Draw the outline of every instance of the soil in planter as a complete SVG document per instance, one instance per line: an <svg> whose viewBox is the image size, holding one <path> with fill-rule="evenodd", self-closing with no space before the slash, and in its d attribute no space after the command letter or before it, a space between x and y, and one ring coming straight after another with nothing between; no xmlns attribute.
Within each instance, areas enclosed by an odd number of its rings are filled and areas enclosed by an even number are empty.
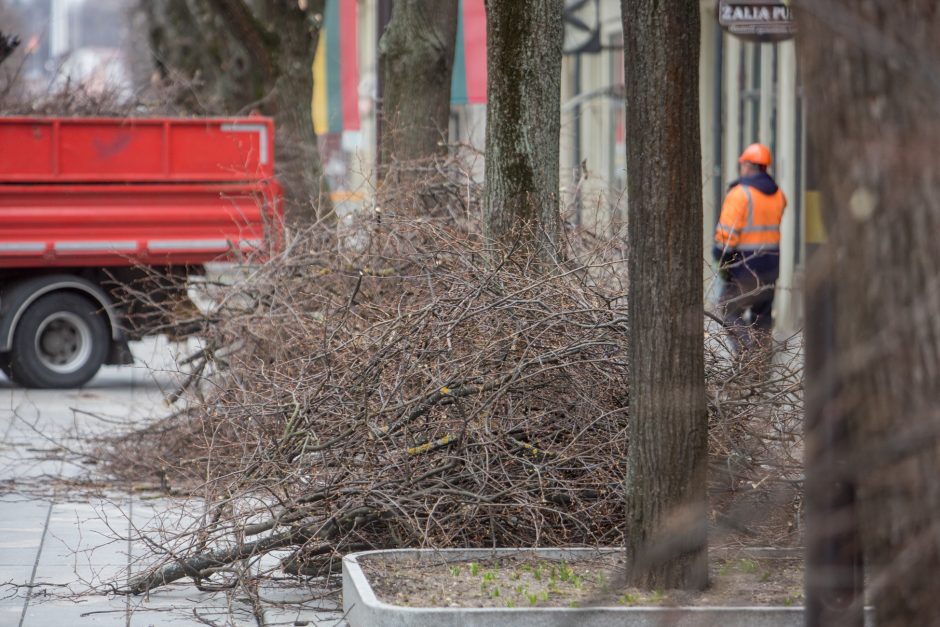
<svg viewBox="0 0 940 627"><path fill-rule="evenodd" d="M403 561L384 560L380 557L363 558L360 563L379 599L386 603L414 607L576 607L599 606L793 606L803 604L802 558L733 556L711 557L711 587L699 593L678 590L654 591L623 588L624 559L616 553L566 561L546 559L531 552L477 561L449 561L434 559Z"/></svg>

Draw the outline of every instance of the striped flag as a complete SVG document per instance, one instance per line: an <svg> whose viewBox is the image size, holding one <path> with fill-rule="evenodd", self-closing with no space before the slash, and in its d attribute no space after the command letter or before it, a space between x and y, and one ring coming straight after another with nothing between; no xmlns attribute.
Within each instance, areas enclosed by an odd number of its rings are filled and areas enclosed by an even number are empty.
<svg viewBox="0 0 940 627"><path fill-rule="evenodd" d="M312 113L315 132L320 135L360 129L357 86L359 82L357 36L358 25L357 12L357 0L327 0L323 27L320 32L313 68L314 86L312 104Z"/></svg>
<svg viewBox="0 0 940 627"><path fill-rule="evenodd" d="M457 105L486 103L487 68L486 63L486 20L484 0L459 0L459 16L451 92L451 103Z"/></svg>

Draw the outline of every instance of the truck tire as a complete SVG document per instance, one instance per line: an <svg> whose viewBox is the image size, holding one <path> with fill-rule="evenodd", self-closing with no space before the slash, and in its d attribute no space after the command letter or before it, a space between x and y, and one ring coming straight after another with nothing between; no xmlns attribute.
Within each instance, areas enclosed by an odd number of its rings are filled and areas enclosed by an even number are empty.
<svg viewBox="0 0 940 627"><path fill-rule="evenodd" d="M107 356L110 343L108 328L102 316L97 313L98 306L90 300L75 293L53 292L38 299L25 310L14 332L11 354L10 373L14 383L33 388L68 388L81 386L95 375Z"/></svg>

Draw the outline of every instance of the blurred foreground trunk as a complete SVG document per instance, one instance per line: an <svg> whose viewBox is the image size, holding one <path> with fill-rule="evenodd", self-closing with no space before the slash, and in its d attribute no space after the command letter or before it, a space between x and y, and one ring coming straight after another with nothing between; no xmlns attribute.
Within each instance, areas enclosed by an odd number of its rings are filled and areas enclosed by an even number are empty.
<svg viewBox="0 0 940 627"><path fill-rule="evenodd" d="M808 0L802 3L800 44L810 115L810 133L816 154L830 248L809 261L807 292L811 298L822 281L832 282L833 354L820 376L807 380L807 399L829 388L837 392L824 400L849 429L848 470L858 483L859 517L869 579L869 602L875 606L879 627L938 624L940 537L940 300L940 170L935 149L940 143L940 83L935 69L940 61L940 6L933 0ZM833 516L827 533L841 533L855 521ZM818 433L807 432L808 448L823 446ZM816 466L816 474L839 475L839 467ZM827 451L835 457L846 451Z"/></svg>

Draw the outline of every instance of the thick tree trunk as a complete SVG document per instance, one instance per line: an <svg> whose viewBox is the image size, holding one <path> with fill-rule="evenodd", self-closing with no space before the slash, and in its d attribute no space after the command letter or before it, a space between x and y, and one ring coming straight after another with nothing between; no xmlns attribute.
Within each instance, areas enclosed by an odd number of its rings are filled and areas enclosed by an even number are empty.
<svg viewBox="0 0 940 627"><path fill-rule="evenodd" d="M287 214L300 224L332 215L332 204L322 170L317 138L313 125L311 104L313 88L312 69L326 0L310 0L304 10L295 2L282 4L276 1L268 10L269 29L279 36L278 46L273 50L275 74L270 90L274 97L271 109L275 117L279 159L283 162L277 176L286 189L298 190L285 200L294 204L287 207Z"/></svg>
<svg viewBox="0 0 940 627"><path fill-rule="evenodd" d="M940 56L940 6L933 0L808 0L801 3L800 42L813 144L819 149L815 162L826 165L819 173L833 266L830 274L822 256L810 259L808 297L817 292L813 281L829 278L834 286L834 358L827 365L839 394L828 401L851 430L850 469L857 479L862 540L872 585L869 591L879 626L937 624L940 512L940 404L940 255L937 241L940 234L940 164L935 151L940 142L940 86L935 75ZM807 380L807 396L817 395L824 380ZM829 532L840 533L847 522L835 518ZM834 475L839 467L816 467L808 470ZM810 445L820 447L818 433L807 433ZM819 347L807 345L808 359Z"/></svg>
<svg viewBox="0 0 940 627"><path fill-rule="evenodd" d="M421 0L398 0L394 3L392 16L380 42L380 68L384 75L384 92L381 152L382 176L392 168L405 181L420 177L420 163L436 156L446 155L450 110L451 83L457 30L458 0L444 0L432 3Z"/></svg>
<svg viewBox="0 0 940 627"><path fill-rule="evenodd" d="M626 115L629 205L628 237L631 385L629 446L626 483L628 583L645 588L702 588L707 584L706 481L707 423L704 388L702 259L701 238L703 223L698 97L699 1L677 0L667 8L656 0L622 0L622 11L625 47Z"/></svg>
<svg viewBox="0 0 940 627"><path fill-rule="evenodd" d="M559 195L560 79L563 39L563 0L487 0L487 39L488 97L486 133L484 217L486 238L508 249L518 245L546 260L558 256L560 234Z"/></svg>
<svg viewBox="0 0 940 627"><path fill-rule="evenodd" d="M276 126L277 174L285 190L288 219L300 225L330 211L329 197L324 185L316 138L311 121L312 75L311 69L326 0L310 0L302 10L297 3L281 3L274 0L247 2L243 0L156 0L140 3L149 24L149 37L158 71L171 83L181 80L192 81L191 88L177 90L179 104L196 113L230 115L255 109L274 117Z"/></svg>

